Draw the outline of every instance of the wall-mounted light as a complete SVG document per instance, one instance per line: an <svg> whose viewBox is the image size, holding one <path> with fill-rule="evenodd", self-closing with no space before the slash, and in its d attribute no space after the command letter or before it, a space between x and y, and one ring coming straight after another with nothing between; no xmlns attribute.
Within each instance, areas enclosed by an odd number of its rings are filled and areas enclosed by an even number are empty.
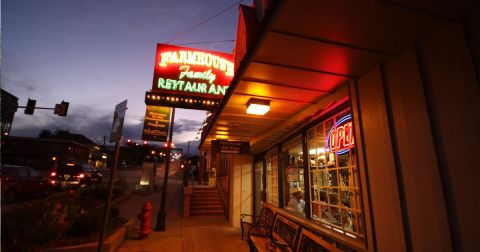
<svg viewBox="0 0 480 252"><path fill-rule="evenodd" d="M265 115L270 109L270 102L269 100L265 100L253 98L252 98L247 102L246 106L247 108L246 112L247 114L260 115Z"/></svg>

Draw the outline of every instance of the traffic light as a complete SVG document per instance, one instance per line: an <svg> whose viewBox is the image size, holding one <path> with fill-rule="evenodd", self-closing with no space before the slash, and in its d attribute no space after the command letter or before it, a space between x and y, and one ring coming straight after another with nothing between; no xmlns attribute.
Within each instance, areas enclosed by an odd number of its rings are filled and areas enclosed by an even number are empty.
<svg viewBox="0 0 480 252"><path fill-rule="evenodd" d="M56 114L60 116L66 116L68 111L69 103L70 102L66 102L62 101L61 104L56 104L54 110L54 114Z"/></svg>
<svg viewBox="0 0 480 252"><path fill-rule="evenodd" d="M25 114L33 115L35 109L36 101L37 100L33 100L29 99L28 100L26 107L24 111Z"/></svg>

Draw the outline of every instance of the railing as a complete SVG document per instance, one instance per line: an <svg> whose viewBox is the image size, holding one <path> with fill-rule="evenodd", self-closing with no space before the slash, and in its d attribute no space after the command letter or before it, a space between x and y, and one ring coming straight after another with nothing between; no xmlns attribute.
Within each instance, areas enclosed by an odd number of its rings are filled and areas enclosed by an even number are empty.
<svg viewBox="0 0 480 252"><path fill-rule="evenodd" d="M227 216L229 212L229 208L228 193L229 195L228 186L228 180L227 182L228 177L218 177L216 183L216 187L220 196L224 210ZM226 181L227 183L227 190L225 190L225 186L224 185Z"/></svg>

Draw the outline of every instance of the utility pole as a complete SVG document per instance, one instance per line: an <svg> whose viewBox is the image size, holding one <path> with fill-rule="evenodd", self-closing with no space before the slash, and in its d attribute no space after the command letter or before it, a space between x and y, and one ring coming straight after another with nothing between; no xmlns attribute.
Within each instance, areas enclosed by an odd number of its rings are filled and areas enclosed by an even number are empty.
<svg viewBox="0 0 480 252"><path fill-rule="evenodd" d="M167 186L168 182L168 178L170 162L170 158L172 143L173 132L174 128L175 108L173 106L172 111L171 121L169 135L167 141L166 159L164 180L161 198L161 202L160 209L157 215L157 221L155 229L157 231L165 231L166 209Z"/></svg>

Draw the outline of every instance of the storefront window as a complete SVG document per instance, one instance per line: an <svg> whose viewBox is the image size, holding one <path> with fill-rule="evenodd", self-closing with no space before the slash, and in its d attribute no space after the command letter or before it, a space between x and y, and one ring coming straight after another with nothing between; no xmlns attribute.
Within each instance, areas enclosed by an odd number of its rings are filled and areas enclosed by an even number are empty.
<svg viewBox="0 0 480 252"><path fill-rule="evenodd" d="M278 149L274 148L267 152L265 157L266 161L266 200L267 202L272 204L278 206L278 159L277 150Z"/></svg>
<svg viewBox="0 0 480 252"><path fill-rule="evenodd" d="M311 182L311 205L312 219L320 221L327 226L338 232L354 237L361 236L364 234L363 222L363 213L361 208L360 189L358 173L357 160L351 115L349 110L346 110L322 122L313 128L308 130L309 170Z"/></svg>
<svg viewBox="0 0 480 252"><path fill-rule="evenodd" d="M303 156L302 145L302 141L301 136L299 136L286 143L282 145L282 158L284 166L284 185L285 183L284 190L285 208L295 212L296 213L305 216L304 181Z"/></svg>

